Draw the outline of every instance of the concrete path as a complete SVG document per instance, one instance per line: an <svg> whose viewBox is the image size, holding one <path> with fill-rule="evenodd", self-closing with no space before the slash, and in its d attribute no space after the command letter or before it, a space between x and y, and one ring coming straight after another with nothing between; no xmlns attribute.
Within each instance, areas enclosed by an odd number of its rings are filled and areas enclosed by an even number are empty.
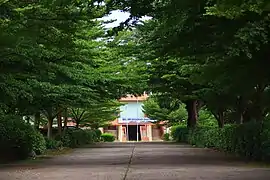
<svg viewBox="0 0 270 180"><path fill-rule="evenodd" d="M74 153L67 155L61 156L36 164L12 166L12 167L0 168L0 180L77 180L256 180L270 180L270 169L249 167L244 163L233 159L212 150L206 149L195 148L185 145L179 145L167 143L106 143L87 148L76 149Z"/></svg>

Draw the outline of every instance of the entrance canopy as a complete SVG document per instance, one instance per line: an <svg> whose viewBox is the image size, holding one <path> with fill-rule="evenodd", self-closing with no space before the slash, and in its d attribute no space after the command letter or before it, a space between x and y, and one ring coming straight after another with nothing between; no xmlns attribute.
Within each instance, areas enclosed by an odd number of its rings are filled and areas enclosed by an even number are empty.
<svg viewBox="0 0 270 180"><path fill-rule="evenodd" d="M154 122L157 120L152 120L149 118L119 118L118 121L120 123L129 123L134 122L138 123L149 122Z"/></svg>

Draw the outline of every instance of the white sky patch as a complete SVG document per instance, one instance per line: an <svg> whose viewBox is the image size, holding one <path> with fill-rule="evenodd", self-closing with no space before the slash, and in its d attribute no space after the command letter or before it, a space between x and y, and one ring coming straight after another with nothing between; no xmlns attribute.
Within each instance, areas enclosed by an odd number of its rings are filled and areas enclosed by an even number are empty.
<svg viewBox="0 0 270 180"><path fill-rule="evenodd" d="M112 28L118 26L119 26L120 23L123 22L129 18L130 13L126 12L123 12L119 10L114 10L116 11L112 11L111 14L102 18L101 19L105 21L115 20L117 20L111 23L105 24L105 28ZM142 17L141 20L148 20L152 18L150 17L144 16L146 17Z"/></svg>
<svg viewBox="0 0 270 180"><path fill-rule="evenodd" d="M121 12L120 10L114 10L116 11L112 11L111 14L102 18L101 19L105 21L115 20L117 20L113 22L105 25L106 28L112 28L117 26L122 22L123 22L127 19L129 18L129 13L125 12Z"/></svg>

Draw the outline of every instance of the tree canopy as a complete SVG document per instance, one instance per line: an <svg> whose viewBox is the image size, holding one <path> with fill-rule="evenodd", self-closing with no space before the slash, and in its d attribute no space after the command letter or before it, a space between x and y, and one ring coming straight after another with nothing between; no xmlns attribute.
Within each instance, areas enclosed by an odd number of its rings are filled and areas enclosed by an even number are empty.
<svg viewBox="0 0 270 180"><path fill-rule="evenodd" d="M79 1L71 0L66 1L62 0L47 0L43 1L33 1L29 2L21 1L2 1L0 5L1 11L1 30L0 34L1 40L1 50L0 85L1 99L0 103L2 111L8 114L31 115L31 114L42 113L48 118L48 137L51 137L51 128L53 123L53 119L57 117L61 122L61 115L66 114L68 108L77 108L90 110L99 107L99 110L95 109L95 113L108 110L101 110L107 107L108 103L136 90L136 93L141 93L143 89L134 89L132 82L136 82L139 77L136 72L132 72L131 64L124 67L124 64L131 60L123 57L121 52L123 48L121 43L116 40L110 42L110 38L118 39L115 37L108 36L102 21L98 19L109 13L105 6L101 5L99 1L87 1L83 0ZM112 116L104 117L100 113L100 118L108 120ZM94 117L97 119L98 113Z"/></svg>
<svg viewBox="0 0 270 180"><path fill-rule="evenodd" d="M143 111L150 119L157 120L157 123L162 122L160 121L166 122L167 126L171 126L180 124L184 124L187 119L187 112L186 112L184 104L180 104L182 103L177 99L166 99L162 97L156 96L150 96L143 104Z"/></svg>
<svg viewBox="0 0 270 180"><path fill-rule="evenodd" d="M137 41L142 50L138 53L141 61L147 61L150 65L145 72L149 75L149 88L154 92L159 93L176 98L185 103L188 113L188 125L192 127L196 125L198 111L201 105L206 106L214 115L217 119L221 128L225 122L234 122L241 123L254 120L258 121L262 121L269 111L269 72L266 66L269 54L268 50L269 44L269 10L267 1L179 1L175 0L157 1L128 1L114 0L113 3L130 12L132 17L138 18L147 15L152 17L152 19L136 27ZM227 119L233 117L233 121Z"/></svg>
<svg viewBox="0 0 270 180"><path fill-rule="evenodd" d="M14 114L25 115L42 113L48 120L48 127L52 126L53 119L57 117L61 122L61 116L75 109L90 113L93 120L99 118L89 112L106 111L107 103L112 102L127 94L139 94L145 91L151 91L161 97L183 103L187 111L187 125L194 128L197 122L200 109L207 108L217 120L220 127L227 123L242 123L252 121L262 121L269 112L270 97L269 92L270 75L268 70L270 17L269 12L269 2L265 0L254 1L206 0L202 1L188 0L132 0L128 1L120 0L111 0L107 1L97 0L49 0L28 2L15 0L11 1L5 0L0 3L1 16L0 29L1 46L0 87L1 98L0 102L1 110L7 114ZM104 22L99 19L115 9L119 9L130 13L130 18L112 30L107 31L104 27ZM149 99L148 104L153 109L158 108L156 113L166 114L176 112L162 107ZM102 119L108 119L115 106L111 107ZM144 16L151 16L150 20L138 23L139 19ZM179 117L163 117L172 121ZM52 132L48 131L48 137Z"/></svg>

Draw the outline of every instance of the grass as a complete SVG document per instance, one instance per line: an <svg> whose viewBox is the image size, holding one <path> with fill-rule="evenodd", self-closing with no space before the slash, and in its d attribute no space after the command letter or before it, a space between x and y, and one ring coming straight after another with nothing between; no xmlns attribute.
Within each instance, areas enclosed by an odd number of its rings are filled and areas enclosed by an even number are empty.
<svg viewBox="0 0 270 180"><path fill-rule="evenodd" d="M268 168L269 169L270 168L270 164L257 162L253 162L255 163L249 163L245 166L252 168Z"/></svg>
<svg viewBox="0 0 270 180"><path fill-rule="evenodd" d="M270 163L269 162L257 161L249 161L251 162L247 162L246 167L253 168L270 168Z"/></svg>
<svg viewBox="0 0 270 180"><path fill-rule="evenodd" d="M46 150L46 152L42 155L38 155L37 158L43 157L46 156L56 156L68 154L73 152L74 149L70 148L60 148L62 149L52 150Z"/></svg>

